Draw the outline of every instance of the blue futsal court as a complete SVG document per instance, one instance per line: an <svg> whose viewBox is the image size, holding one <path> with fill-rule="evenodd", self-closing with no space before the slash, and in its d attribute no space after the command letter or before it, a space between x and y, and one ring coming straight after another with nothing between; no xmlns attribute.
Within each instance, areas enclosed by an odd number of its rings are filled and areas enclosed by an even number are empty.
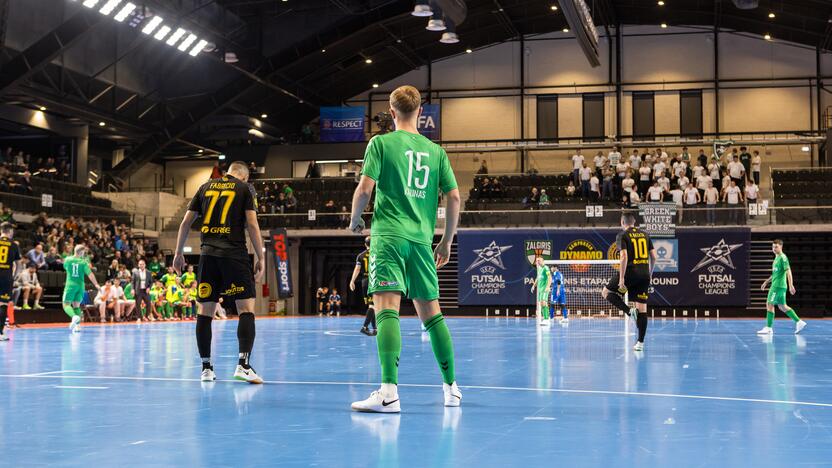
<svg viewBox="0 0 832 468"><path fill-rule="evenodd" d="M631 352L632 337L623 320L586 319L540 332L529 319L449 319L457 355L457 377L464 395L462 408L443 408L441 381L427 337L422 336L416 318L402 318L403 346L400 373L401 416L351 413L349 402L366 397L380 379L374 338L359 334L359 318L260 319L252 364L267 381L262 387L229 380L237 359L236 321L214 321L214 359L218 382L200 383L193 323L84 327L82 334L72 335L64 328L10 330L11 342L0 343L0 466L376 466L380 467L477 466L674 466L827 466L832 458L832 321L812 321L801 336L793 336L791 322L777 320L773 340L754 335L763 320L652 320L644 354Z"/></svg>

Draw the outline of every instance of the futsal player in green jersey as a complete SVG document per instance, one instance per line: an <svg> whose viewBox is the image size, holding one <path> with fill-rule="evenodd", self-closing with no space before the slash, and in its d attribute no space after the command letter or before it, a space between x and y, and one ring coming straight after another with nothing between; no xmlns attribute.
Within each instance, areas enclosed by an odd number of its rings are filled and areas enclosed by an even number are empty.
<svg viewBox="0 0 832 468"><path fill-rule="evenodd" d="M772 275L762 284L761 289L765 290L767 285L770 283L766 304L766 326L756 332L761 335L769 335L773 334L773 323L775 312L775 306L783 312L795 322L795 334L799 334L806 326L806 322L800 319L792 308L787 305L786 298L787 289L792 296L797 292L794 286L793 277L788 258L783 251L783 240L775 239L772 244L772 250L775 256L772 266Z"/></svg>
<svg viewBox="0 0 832 468"><path fill-rule="evenodd" d="M80 324L82 317L82 313L80 309L80 304L84 298L85 289L84 276L88 277L97 290L101 288L92 272L85 245L79 244L74 247L74 255L66 257L63 262L63 266L66 273L66 278L62 301L63 310L72 319L69 327L71 331L76 332L80 331Z"/></svg>
<svg viewBox="0 0 832 468"><path fill-rule="evenodd" d="M417 124L421 111L421 97L417 89L411 86L401 86L390 95L390 109L397 131L373 137L367 147L360 181L353 198L350 230L356 234L364 231L363 213L374 191L375 195L369 262L369 293L373 295L378 329L377 342L382 381L381 388L364 400L351 403L354 411L393 413L401 412L397 388L401 338L399 311L402 295L412 299L418 315L430 337L431 345L442 374L445 406L460 406L462 396L455 380L454 355L451 335L440 309L437 269L447 264L456 231L460 206L459 190L446 153L442 148L418 133ZM443 237L432 253L431 248L434 235L440 191L447 197L447 214Z"/></svg>
<svg viewBox="0 0 832 468"><path fill-rule="evenodd" d="M549 297L552 285L552 275L548 267L546 266L542 257L535 258L536 274L536 279L531 288L533 294L537 290L536 299L536 309L537 321L540 326L545 326L549 324L548 316L549 312Z"/></svg>

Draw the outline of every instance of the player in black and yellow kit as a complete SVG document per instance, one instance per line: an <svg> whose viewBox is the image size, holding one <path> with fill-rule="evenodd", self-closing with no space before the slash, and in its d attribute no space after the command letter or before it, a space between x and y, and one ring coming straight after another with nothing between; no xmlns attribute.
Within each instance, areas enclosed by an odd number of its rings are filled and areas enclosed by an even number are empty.
<svg viewBox="0 0 832 468"><path fill-rule="evenodd" d="M256 195L252 186L248 183L249 171L246 163L235 161L229 167L227 175L219 179L212 179L201 186L191 201L179 229L173 266L179 274L185 266L183 251L191 226L196 219L201 216L201 252L197 274L197 301L202 304L196 324L196 339L203 367L201 381L212 381L216 378L210 358L212 334L211 325L220 295L227 301L235 301L239 317L237 333L239 345L239 361L234 374L235 379L258 384L264 382L248 363L255 337L254 308L256 294L254 282L260 280L264 272L264 249L256 214ZM245 235L248 231L256 259L253 271L248 255Z"/></svg>
<svg viewBox="0 0 832 468"><path fill-rule="evenodd" d="M18 245L12 241L13 231L11 224L7 223L3 223L0 227L0 341L7 341L8 337L3 333L7 316L7 304L11 302L12 296L13 284L16 272L21 255Z"/></svg>
<svg viewBox="0 0 832 468"><path fill-rule="evenodd" d="M638 330L638 339L634 347L634 351L642 351L648 322L646 313L653 267L657 258L656 253L649 235L635 226L635 218L633 214L624 212L621 218L621 225L624 230L618 234L616 241L620 254L620 264L619 271L612 276L602 292L605 299L635 320ZM629 309L623 298L624 293L629 293L628 299L636 305Z"/></svg>
<svg viewBox="0 0 832 468"><path fill-rule="evenodd" d="M377 329L374 305L372 296L368 294L369 279L370 243L370 236L367 236L364 241L365 249L357 257L355 266L350 283L350 290L355 292L356 286L356 280L361 276L361 290L367 310L361 332L366 335L373 336L377 334ZM372 329L368 328L371 324Z"/></svg>

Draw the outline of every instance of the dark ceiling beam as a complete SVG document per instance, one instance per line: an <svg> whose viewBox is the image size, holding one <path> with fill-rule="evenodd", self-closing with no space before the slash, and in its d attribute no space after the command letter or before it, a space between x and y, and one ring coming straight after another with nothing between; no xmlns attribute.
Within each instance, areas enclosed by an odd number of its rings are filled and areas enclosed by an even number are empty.
<svg viewBox="0 0 832 468"><path fill-rule="evenodd" d="M494 5L497 9L497 17L503 26L512 38L517 37L521 35L510 16L506 13L504 7L500 4L499 0L493 0Z"/></svg>
<svg viewBox="0 0 832 468"><path fill-rule="evenodd" d="M46 65L88 33L97 24L105 17L92 9L82 8L81 10L44 36L5 64L0 72L0 94L28 79Z"/></svg>

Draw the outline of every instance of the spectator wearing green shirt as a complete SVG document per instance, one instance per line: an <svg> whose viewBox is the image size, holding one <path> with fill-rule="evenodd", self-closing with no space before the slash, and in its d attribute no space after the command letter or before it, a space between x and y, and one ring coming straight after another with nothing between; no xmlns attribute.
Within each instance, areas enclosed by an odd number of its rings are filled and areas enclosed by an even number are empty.
<svg viewBox="0 0 832 468"><path fill-rule="evenodd" d="M158 256L154 256L151 260L148 265L148 270L150 270L153 278L157 278L163 269L164 265L160 260Z"/></svg>
<svg viewBox="0 0 832 468"><path fill-rule="evenodd" d="M799 334L807 324L798 317L794 310L787 305L786 300L786 291L793 295L796 293L793 280L793 276L788 259L783 250L783 240L776 239L772 243L772 250L775 256L772 266L772 275L762 284L761 289L765 290L767 285L770 283L766 304L767 315L766 316L766 326L757 332L760 335L773 335L773 323L776 307L792 319L795 324L795 334Z"/></svg>

